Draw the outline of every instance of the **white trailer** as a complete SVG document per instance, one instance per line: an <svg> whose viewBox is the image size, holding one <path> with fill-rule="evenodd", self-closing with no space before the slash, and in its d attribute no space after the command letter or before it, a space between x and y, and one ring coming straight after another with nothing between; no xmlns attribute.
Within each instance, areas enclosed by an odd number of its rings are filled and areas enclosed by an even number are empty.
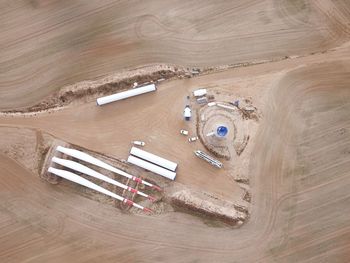
<svg viewBox="0 0 350 263"><path fill-rule="evenodd" d="M156 87L155 84L151 84L141 87L132 89L122 92L99 98L97 100L97 105L101 106L109 103L124 99L135 96L150 92L155 91L156 91Z"/></svg>
<svg viewBox="0 0 350 263"><path fill-rule="evenodd" d="M52 160L53 162L65 167L82 173L101 180L114 185L121 188L133 193L135 193L142 196L147 198L152 201L156 201L156 198L137 190L131 187L121 183L115 180L96 171L86 166L76 162L69 160L61 159L53 156Z"/></svg>
<svg viewBox="0 0 350 263"><path fill-rule="evenodd" d="M118 195L106 189L91 182L86 179L71 172L51 167L49 167L48 172L49 172L63 178L78 184L94 190L98 192L102 193L120 201L126 204L131 205L137 208L147 212L151 212L151 210L135 203L132 201Z"/></svg>
<svg viewBox="0 0 350 263"><path fill-rule="evenodd" d="M147 161L141 159L137 157L130 155L129 156L126 162L128 162L135 165L140 167L157 174L162 176L171 180L175 180L176 174L175 172L171 171L168 170L162 167L156 165Z"/></svg>
<svg viewBox="0 0 350 263"><path fill-rule="evenodd" d="M196 97L200 97L205 95L207 94L207 90L205 89L198 89L194 91L193 90L193 95Z"/></svg>
<svg viewBox="0 0 350 263"><path fill-rule="evenodd" d="M159 191L161 191L161 189L157 186L150 183L146 181L129 174L106 163L90 155L80 151L73 149L67 148L60 146L59 146L55 149L60 152L75 158L89 163L105 169L113 172L123 176L134 181L144 184L155 189Z"/></svg>

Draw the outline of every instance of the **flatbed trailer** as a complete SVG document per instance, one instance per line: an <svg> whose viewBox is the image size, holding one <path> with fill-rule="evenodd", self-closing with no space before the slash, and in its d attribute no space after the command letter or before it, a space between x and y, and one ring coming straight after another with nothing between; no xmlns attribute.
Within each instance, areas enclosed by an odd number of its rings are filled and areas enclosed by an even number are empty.
<svg viewBox="0 0 350 263"><path fill-rule="evenodd" d="M200 158L206 161L212 165L218 168L222 168L223 166L223 164L222 163L211 156L207 154L206 153L199 150L195 150L197 151L194 151L195 155Z"/></svg>

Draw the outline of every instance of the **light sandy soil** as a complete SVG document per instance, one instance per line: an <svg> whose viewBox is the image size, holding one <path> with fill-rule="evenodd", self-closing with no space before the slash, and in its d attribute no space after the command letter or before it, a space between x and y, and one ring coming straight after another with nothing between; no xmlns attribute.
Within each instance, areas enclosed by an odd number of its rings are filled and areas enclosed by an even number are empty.
<svg viewBox="0 0 350 263"><path fill-rule="evenodd" d="M251 219L239 229L209 226L196 217L174 211L161 216L151 216L123 214L112 206L91 200L67 188L51 185L37 178L30 166L9 153L0 155L0 258L2 262L126 262L347 262L350 257L350 55L348 44L332 49L349 38L349 4L345 1L313 1L301 10L295 8L303 6L304 1L245 1L229 8L225 1L215 8L211 5L199 7L197 2L171 3L178 8L168 8L170 4L160 3L132 7L127 2L111 3L106 2L103 8L96 8L97 1L85 6L75 1L69 13L66 5L58 1L44 2L36 9L27 2L14 1L1 8L2 18L13 25L3 32L2 46L5 51L0 63L6 70L1 73L1 109L30 106L64 84L103 75L122 67L162 61L203 65L227 64L271 57L315 52L331 48L329 52L221 72L189 79L176 80L162 83L156 93L100 107L91 102L76 107L31 117L0 117L0 128L17 127L11 136L1 136L1 145L14 145L23 127L33 129L32 141L38 129L69 142L121 159L126 158L130 146L128 142L136 138L144 139L149 150L179 162L178 182L212 192L228 200L234 200L242 194L242 189L222 171L206 165L191 154L200 144L188 144L177 132L184 127L181 114L186 94L198 87L218 87L230 90L239 97L250 97L262 115L255 138L250 142L254 152L248 158L252 198ZM70 43L62 40L77 33L81 33L82 39L72 37ZM86 34L95 24L97 37ZM50 67L57 58L58 67ZM142 17L142 13L155 15ZM97 20L100 16L107 20ZM175 16L183 18L171 20ZM25 30L18 25L26 25Z"/></svg>
<svg viewBox="0 0 350 263"><path fill-rule="evenodd" d="M190 144L175 145L168 151L170 143L166 138L173 138L182 124L180 114L178 121L166 122L167 117L173 110L177 114L183 100L181 94L188 89L204 85L232 85L240 96L249 96L251 92L262 97L257 106L262 110L263 115L254 146L254 153L251 157L250 165L252 193L252 214L248 223L239 229L231 229L210 227L192 216L175 212L160 217L132 216L121 214L113 207L88 200L77 193L48 185L6 157L2 155L1 190L1 225L2 229L0 254L2 258L14 260L51 261L66 259L81 262L94 259L114 261L117 257L120 261L135 260L152 262L159 261L184 261L199 260L203 262L221 261L252 262L300 262L305 261L346 262L349 256L349 214L348 207L350 176L349 131L350 93L348 76L350 69L347 49L340 49L330 53L218 73L187 80L173 81L160 85L157 94L133 99L133 107L126 101L99 108L91 103L72 109L67 109L51 114L33 118L1 118L1 125L24 126L42 129L67 140L117 157L126 156L129 148L125 143L135 137L145 138L151 148L167 157L177 160L180 153L186 155L191 149ZM197 185L208 174L214 178L211 182L212 188L229 196L235 190L231 187L224 188L220 179L225 178L224 172L217 173L206 165L205 173L199 174L203 165L198 159L180 161L179 181ZM162 112L157 120L143 117L151 114L156 104ZM270 84L266 84L267 75L271 77ZM173 102L174 107L168 107L169 100ZM256 80L252 85L251 76ZM149 132L141 132L140 128Z"/></svg>
<svg viewBox="0 0 350 263"><path fill-rule="evenodd" d="M328 1L278 0L213 1L181 1L177 0L165 1L139 1L135 4L127 0L121 1L73 1L15 0L0 2L0 45L1 49L0 64L0 109L10 109L30 106L62 86L116 72L120 69L155 63L170 63L193 66L207 66L232 64L277 58L293 55L302 55L327 50L349 40L349 5L347 0Z"/></svg>

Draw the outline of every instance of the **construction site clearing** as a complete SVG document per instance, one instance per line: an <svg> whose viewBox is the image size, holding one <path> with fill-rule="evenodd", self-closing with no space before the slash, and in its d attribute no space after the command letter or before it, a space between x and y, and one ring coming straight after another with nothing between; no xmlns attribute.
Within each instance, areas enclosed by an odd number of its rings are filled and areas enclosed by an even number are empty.
<svg viewBox="0 0 350 263"><path fill-rule="evenodd" d="M208 227L219 227L240 229L251 220L251 215L257 207L253 205L257 201L252 193L250 158L265 139L260 137L257 145L257 132L271 105L276 105L277 101L270 104L265 103L276 86L269 86L270 79L279 78L281 86L288 86L289 81L304 72L293 61L289 61L292 71L286 76L286 72L260 67L261 73L253 82L249 78L237 79L226 78L227 72L215 73L224 81L208 81L212 75L205 75L192 78L180 78L154 83L157 89L149 93L115 101L103 106L96 105L96 96L77 107L85 113L77 119L75 115L76 106L69 104L62 108L42 108L37 112L28 112L29 116L17 117L19 113L7 112L2 113L2 117L7 123L0 128L0 135L7 140L1 140L1 153L13 159L37 176L28 180L40 180L42 184L51 186L46 190L49 195L81 196L86 199L75 205L74 209L78 209L90 200L106 207L114 207L116 217L122 214L139 215L161 220L165 216L179 213L186 214L203 222ZM77 150L131 176L128 178L112 171L62 153L62 149ZM161 169L156 169L159 173L150 172L127 161L131 155ZM106 176L110 180L104 181L68 167L73 163L73 167L88 168L89 173ZM198 97L194 96L195 90L204 89L207 103L198 103ZM277 131L271 122L267 119L263 130L270 134ZM311 73L323 67L311 62ZM191 110L190 118L185 118L184 110L188 106ZM285 96L282 92L281 96L279 109L283 109ZM99 135L103 126L105 139L100 142ZM129 91L142 86L139 82L136 86L132 82ZM336 69L337 62L330 62L329 66ZM109 116L103 122L100 117L105 114ZM162 173L169 174L176 173L170 179ZM15 127L19 119L23 127ZM197 81L191 85L186 84L192 79ZM100 95L107 96L113 95L108 92ZM77 129L77 133L71 132L70 128ZM168 108L169 99L174 104ZM274 108L268 113L273 117ZM170 87L174 85L180 88L176 90ZM45 125L54 121L54 126ZM88 130L88 139L83 138ZM72 127L66 123L76 123ZM131 149L141 149L141 153ZM210 83L203 87L202 82ZM110 178L118 183L111 183ZM286 129L291 129L287 124Z"/></svg>
<svg viewBox="0 0 350 263"><path fill-rule="evenodd" d="M210 184L219 179L201 174L202 184L189 184L179 183L175 180L177 165L161 157L137 148L147 149L151 142L144 143L143 138L124 143L131 148L130 157L116 158L97 152L93 152L81 146L68 143L52 136L46 135L47 140L41 148L36 148L36 157L32 161L37 163L35 172L42 178L52 184L59 184L88 198L106 204L111 204L123 211L139 214L141 209L149 215L160 215L174 210L192 214L207 221L212 220L234 227L240 226L249 219L251 196L249 186L249 178L245 162L240 162L240 156L246 150L249 156L248 142L250 137L254 136L252 127L258 127L259 114L257 108L252 106L251 99L239 97L222 89L213 87L206 89L191 90L183 97L186 102L184 114L179 123L185 130L174 130L172 138L180 143L193 143L194 150L185 149L193 154L192 159L197 162L196 157L203 160L202 166L216 174L216 169L224 169L219 181L225 181L230 186L236 184L236 191L228 198L217 191L210 191ZM103 104L113 103L118 104L122 100L133 100L135 96L152 91L157 93L156 84L159 80L149 82L144 85L129 81L133 84L130 88L118 93L111 94L107 88L105 97L97 97L97 107L107 107ZM24 152L30 152L18 137L18 145L11 145L1 148L8 153L14 153L20 149ZM57 110L48 103L42 101L39 105L47 105L34 113L33 108L28 109L27 114L38 114ZM74 151L92 158L98 158L94 161L104 163L101 165L79 158L74 155L67 155L62 149L69 151ZM224 127L229 133L223 136L217 135L215 130ZM178 170L182 177L188 175L189 171L181 168L181 161ZM102 93L93 90L86 95L95 94L94 98ZM117 173L104 165L108 165L118 170ZM199 98L205 99L207 103L198 102ZM6 115L19 114L14 112L5 112ZM104 87L114 84L102 83ZM130 178L121 176L124 172ZM44 132L36 131L43 137ZM216 158L223 159L225 164L218 160ZM94 88L100 91L100 85ZM190 112L186 116L186 107ZM181 117L181 108L177 114ZM28 129L28 133L35 132ZM77 89L78 94L82 89ZM157 144L156 140L151 144Z"/></svg>
<svg viewBox="0 0 350 263"><path fill-rule="evenodd" d="M323 262L348 263L350 256L350 38L350 2L346 0L292 0L202 1L55 1L34 0L30 1L3 1L0 5L1 32L0 83L0 262L209 262L306 262Z"/></svg>

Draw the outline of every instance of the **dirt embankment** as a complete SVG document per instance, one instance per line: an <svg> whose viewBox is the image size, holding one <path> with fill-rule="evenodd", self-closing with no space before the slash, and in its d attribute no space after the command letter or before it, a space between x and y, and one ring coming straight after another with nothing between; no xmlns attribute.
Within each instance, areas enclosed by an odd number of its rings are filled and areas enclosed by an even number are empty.
<svg viewBox="0 0 350 263"><path fill-rule="evenodd" d="M188 67L166 64L147 65L131 70L123 70L100 79L94 80L83 81L70 85L64 87L54 92L47 97L36 104L28 107L16 109L0 111L0 115L15 115L19 114L34 115L38 113L56 110L71 105L77 105L98 99L98 97L105 96L132 88L135 82L140 85L144 85L150 83L157 83L174 78L189 78L202 75L211 74L228 70L234 68L246 67L273 62L278 62L283 60L301 58L307 56L334 51L334 49L311 53L305 55L285 56L272 59L258 60L240 63L235 63L226 65L206 67Z"/></svg>
<svg viewBox="0 0 350 263"><path fill-rule="evenodd" d="M48 111L72 105L82 104L83 103L94 100L99 97L130 89L132 88L135 82L139 85L142 85L150 83L156 83L176 77L190 77L193 71L188 68L168 65L158 65L154 66L148 66L132 70L120 72L98 80L90 81L85 81L64 87L61 89L53 93L48 97L33 106L21 109L3 111L2 113L7 115L10 114L30 114ZM199 72L196 70L195 74Z"/></svg>
<svg viewBox="0 0 350 263"><path fill-rule="evenodd" d="M176 211L180 211L194 215L199 216L207 222L209 220L213 223L223 222L224 223L234 227L238 227L242 225L249 217L249 212L247 207L241 205L229 203L222 200L216 199L205 194L187 189L183 189L171 195L169 201Z"/></svg>
<svg viewBox="0 0 350 263"><path fill-rule="evenodd" d="M182 66L165 64L148 65L131 70L118 71L118 73L112 74L100 79L83 81L70 85L64 87L54 92L44 99L34 105L28 107L16 109L0 111L1 115L14 115L21 114L34 115L38 113L56 110L71 105L77 105L96 100L99 97L108 95L126 90L132 88L135 82L141 85L152 83L157 83L174 78L189 78L196 76L215 73L227 70L233 68L247 67L266 63L277 62L283 60L304 57L303 55L290 57L288 56L267 60L262 60L211 67L186 67ZM317 54L313 52L311 55ZM325 53L326 51L321 52Z"/></svg>

